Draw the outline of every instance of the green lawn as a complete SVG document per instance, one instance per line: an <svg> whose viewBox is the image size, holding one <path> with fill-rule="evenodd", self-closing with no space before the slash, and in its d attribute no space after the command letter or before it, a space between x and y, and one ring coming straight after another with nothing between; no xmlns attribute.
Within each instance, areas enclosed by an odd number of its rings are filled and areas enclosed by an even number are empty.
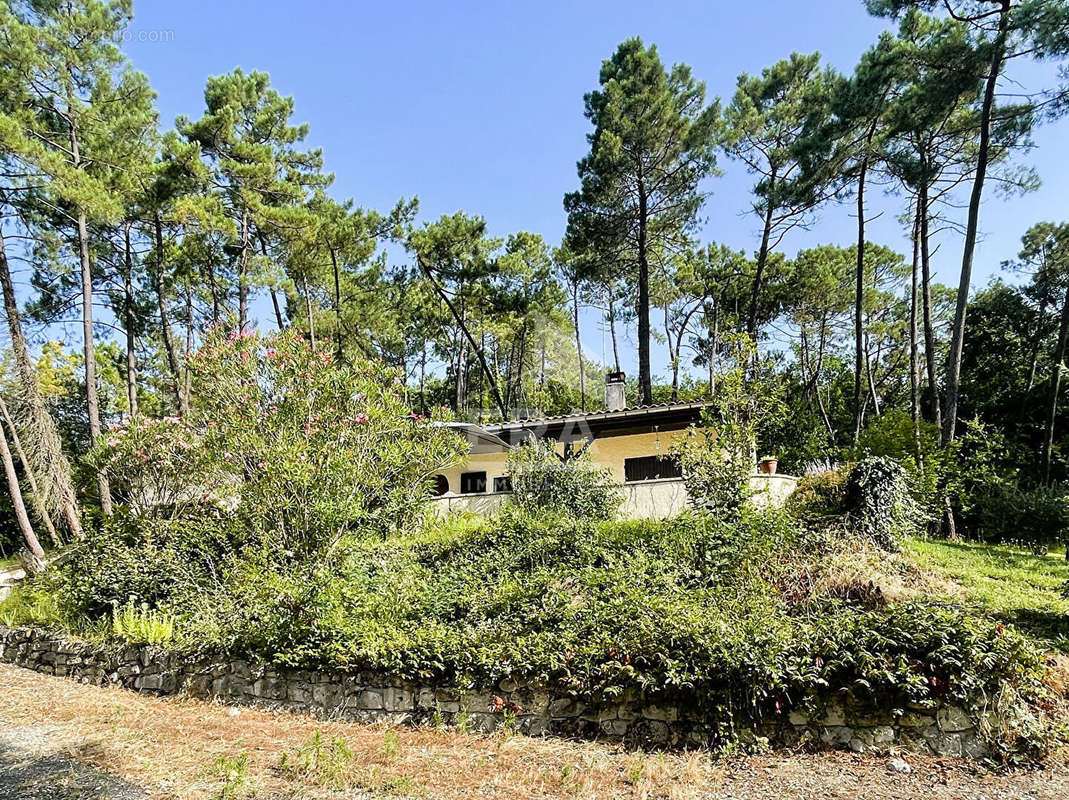
<svg viewBox="0 0 1069 800"><path fill-rule="evenodd" d="M1060 549L1044 557L1006 546L918 539L905 541L904 550L924 568L946 575L964 587L968 601L984 606L993 615L1012 623L1024 631L1065 652L1069 652L1069 600L1062 598L1058 590L1069 578L1069 565Z"/></svg>

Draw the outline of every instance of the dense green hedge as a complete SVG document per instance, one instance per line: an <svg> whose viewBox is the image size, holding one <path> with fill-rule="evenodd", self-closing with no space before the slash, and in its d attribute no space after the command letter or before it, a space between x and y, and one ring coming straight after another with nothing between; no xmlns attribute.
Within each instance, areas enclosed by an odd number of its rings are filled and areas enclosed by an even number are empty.
<svg viewBox="0 0 1069 800"><path fill-rule="evenodd" d="M1014 630L950 604L920 598L902 604L857 604L791 589L835 542L833 533L811 533L786 514L748 512L731 524L706 514L689 514L670 521L596 522L515 512L493 519L452 522L403 539L347 539L323 558L299 560L265 542L231 535L223 528L191 531L176 520L153 528L115 522L50 581L62 607L77 620L98 619L133 596L175 619L180 644L254 654L289 665L381 670L424 680L466 681L481 686L508 676L537 678L585 697L614 696L632 688L701 704L726 733L769 714L783 713L812 695L845 692L886 705L951 698L968 704L997 696L1006 686L1028 698L1042 695L1043 663L1036 649Z"/></svg>

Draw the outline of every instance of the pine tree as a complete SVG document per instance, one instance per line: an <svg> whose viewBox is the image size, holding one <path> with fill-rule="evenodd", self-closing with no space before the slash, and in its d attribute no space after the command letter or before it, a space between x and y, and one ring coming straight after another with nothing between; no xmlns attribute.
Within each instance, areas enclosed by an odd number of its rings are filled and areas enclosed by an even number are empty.
<svg viewBox="0 0 1069 800"><path fill-rule="evenodd" d="M705 195L700 188L701 179L715 173L715 153L721 138L719 103L706 105L704 84L694 79L688 66L680 63L667 72L654 45L647 47L636 37L623 42L611 58L602 63L598 89L585 96L585 113L595 130L587 136L591 150L577 165L582 188L565 196L565 207L568 213L567 248L581 260L580 266L587 275L624 276L636 289L636 314L638 325L639 399L642 404L652 403L650 352L650 275L660 260L685 250Z"/></svg>
<svg viewBox="0 0 1069 800"><path fill-rule="evenodd" d="M313 190L330 184L333 176L321 174L322 156L319 150L300 151L295 146L307 137L308 126L291 124L294 102L270 87L268 74L254 71L246 74L239 68L230 74L209 78L205 92L206 113L197 121L179 117L177 129L188 142L199 145L207 166L202 176L207 189L205 195L185 197L181 213L197 219L205 233L220 234L237 293L237 318L240 331L249 326L249 297L255 286L264 282L271 257L264 257L259 237L268 237L274 228L298 229L312 225L305 203Z"/></svg>

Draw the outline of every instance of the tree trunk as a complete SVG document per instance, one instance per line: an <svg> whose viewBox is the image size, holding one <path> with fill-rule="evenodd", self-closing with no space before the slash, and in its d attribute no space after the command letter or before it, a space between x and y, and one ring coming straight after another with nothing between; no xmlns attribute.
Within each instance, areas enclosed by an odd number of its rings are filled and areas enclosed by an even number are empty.
<svg viewBox="0 0 1069 800"><path fill-rule="evenodd" d="M2 459L17 522L21 531L27 547L36 559L43 563L45 558L45 554L34 532L24 503L15 468L5 435L0 437L0 455Z"/></svg>
<svg viewBox="0 0 1069 800"><path fill-rule="evenodd" d="M91 439L95 442L102 434L96 376L93 315L93 287L86 217L83 209L79 204L76 218L81 277L84 367L87 392L87 411ZM81 167L77 130L73 118L73 102L68 102L69 137L72 165L78 171ZM109 517L112 511L110 492L107 476L102 470L97 470L97 480L102 513Z"/></svg>
<svg viewBox="0 0 1069 800"><path fill-rule="evenodd" d="M158 211L154 215L154 223L156 247L156 267L152 280L160 318L161 332L168 369L170 374L178 410L180 416L187 416L189 409L188 397L183 388L180 364L169 320L164 284L164 267L162 223Z"/></svg>
<svg viewBox="0 0 1069 800"><path fill-rule="evenodd" d="M919 360L918 335L918 286L920 221L921 207L918 201L913 230L913 238L910 293L909 341L910 355L909 359L910 379L910 404L916 462L919 468L923 471L923 456L920 435Z"/></svg>
<svg viewBox="0 0 1069 800"><path fill-rule="evenodd" d="M247 275L249 240L249 222L247 209L243 209L240 224L240 234L241 238L238 262L238 331L243 333L247 325L248 311L248 280Z"/></svg>
<svg viewBox="0 0 1069 800"><path fill-rule="evenodd" d="M487 362L484 349L476 343L463 318L449 298L447 294L434 277L429 267L421 258L417 258L421 269L441 299L448 309L472 348L479 361L482 373L490 389L497 408L503 419L508 419L508 411L500 392L495 376L491 371Z"/></svg>
<svg viewBox="0 0 1069 800"><path fill-rule="evenodd" d="M212 318L213 326L218 327L221 322L221 303L217 278L214 267L209 260L208 267L208 273L209 283L212 301Z"/></svg>
<svg viewBox="0 0 1069 800"><path fill-rule="evenodd" d="M1060 315L1059 329L1050 384L1050 397L1045 429L1044 460L1044 483L1050 484L1053 444L1061 375L1063 370L1067 338L1069 334L1069 288L1067 288Z"/></svg>
<svg viewBox="0 0 1069 800"><path fill-rule="evenodd" d="M85 376L87 391L87 407L90 435L94 443L102 436L96 373L93 316L93 286L85 214L79 208L77 222L81 268L83 327L83 350L85 362ZM97 481L102 513L106 516L111 516L112 510L109 484L106 474L101 470L97 471Z"/></svg>
<svg viewBox="0 0 1069 800"><path fill-rule="evenodd" d="M334 304L336 328L335 330L336 350L337 359L340 363L343 357L342 336L341 298L340 291L340 271L335 251L333 247L328 247L330 253L333 271L334 291Z"/></svg>
<svg viewBox="0 0 1069 800"><path fill-rule="evenodd" d="M669 320L669 309L667 305L663 307L664 317L664 325L666 341L669 352L669 358L672 371L671 398L672 403L678 401L679 371L679 349L674 342L671 328Z"/></svg>
<svg viewBox="0 0 1069 800"><path fill-rule="evenodd" d="M184 366L183 371L183 394L185 398L187 411L191 395L191 372L188 365L188 357L192 352L194 337L193 298L192 287L186 286L186 336L185 340L187 361Z"/></svg>
<svg viewBox="0 0 1069 800"><path fill-rule="evenodd" d="M572 284L573 320L577 351L581 400L581 410L586 412L586 396L585 373L581 339L581 334L579 308L579 283L577 278Z"/></svg>
<svg viewBox="0 0 1069 800"><path fill-rule="evenodd" d="M61 541L37 482L32 466L27 457L16 427L8 411L5 401L0 395L0 413L11 437L11 442L20 461L26 478L30 486L31 496L35 511L45 527L51 541L54 546L58 547L62 545Z"/></svg>
<svg viewBox="0 0 1069 800"><path fill-rule="evenodd" d="M427 355L426 343L424 343L421 349L419 394L420 400L420 413L426 415L427 411L425 395Z"/></svg>
<svg viewBox="0 0 1069 800"><path fill-rule="evenodd" d="M710 340L708 357L709 375L709 395L711 399L715 396L716 384L716 371L718 364L718 349L719 327L720 305L719 299L714 299L713 322L710 334Z"/></svg>
<svg viewBox="0 0 1069 800"><path fill-rule="evenodd" d="M771 199L776 189L777 172L773 169L769 177L767 206L763 226L762 234L751 292L746 332L756 344L757 335L758 307L765 269L768 257L774 207Z"/></svg>
<svg viewBox="0 0 1069 800"><path fill-rule="evenodd" d="M138 416L137 379L138 372L136 350L134 293L133 282L133 265L131 235L131 223L127 221L124 232L124 272L123 277L124 295L123 310L126 346L126 384L130 418Z"/></svg>
<svg viewBox="0 0 1069 800"><path fill-rule="evenodd" d="M1030 367L1026 393L1030 393L1034 387L1038 366L1038 360L1043 338L1044 321L1049 301L1049 293L1045 290L1041 297L1035 320L1035 328L1031 350Z"/></svg>
<svg viewBox="0 0 1069 800"><path fill-rule="evenodd" d="M310 292L307 276L303 277L303 287L305 298L307 320L308 322L308 331L310 344L313 352L316 348L315 331L314 327L313 314Z"/></svg>
<svg viewBox="0 0 1069 800"><path fill-rule="evenodd" d="M641 405L652 405L652 390L650 342L651 333L650 322L649 273L647 229L648 221L648 201L644 181L640 178L638 188L639 211L638 250L638 296L637 300L638 322L639 400Z"/></svg>
<svg viewBox="0 0 1069 800"><path fill-rule="evenodd" d="M72 483L70 466L65 455L55 422L45 407L35 372L30 359L6 254L6 244L0 229L0 283L13 356L19 381L21 397L29 416L29 426L34 438L34 466L39 481L45 488L45 502L55 508L61 510L71 532L78 540L83 537L79 511Z"/></svg>
<svg viewBox="0 0 1069 800"><path fill-rule="evenodd" d="M865 231L865 208L864 195L869 161L868 152L875 130L874 124L870 129L865 145L866 149L864 156L861 160L858 178L857 205L857 243L855 285L854 323L855 345L854 404L854 444L859 440L863 422L862 416L863 342L864 329L863 320L865 257L866 240Z"/></svg>
<svg viewBox="0 0 1069 800"><path fill-rule="evenodd" d="M933 317L933 306L931 292L930 245L929 234L929 203L927 182L923 181L921 188L921 216L920 220L921 232L920 236L921 254L921 294L924 334L925 360L929 394L931 406L930 411L932 421L940 431L942 426L940 397L936 373L936 347Z"/></svg>
<svg viewBox="0 0 1069 800"><path fill-rule="evenodd" d="M615 299L610 291L608 299L608 317L610 332L610 337L613 353L614 367L614 371L621 372L618 342L615 321Z"/></svg>
<svg viewBox="0 0 1069 800"><path fill-rule="evenodd" d="M1009 22L1010 0L1000 0L1001 8L996 38L993 44L990 68L987 75L980 120L980 133L976 170L970 199L957 298L946 372L946 398L941 439L944 446L955 439L960 387L961 362L974 253L978 232L978 221L983 189L990 155L990 138L997 83L1002 67Z"/></svg>

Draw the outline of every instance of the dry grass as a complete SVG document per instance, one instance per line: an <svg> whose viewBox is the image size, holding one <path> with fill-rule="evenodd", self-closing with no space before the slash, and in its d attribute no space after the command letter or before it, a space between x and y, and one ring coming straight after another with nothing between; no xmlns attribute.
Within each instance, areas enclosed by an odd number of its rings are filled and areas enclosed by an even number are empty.
<svg viewBox="0 0 1069 800"><path fill-rule="evenodd" d="M0 664L3 702L0 706L0 725L12 727L47 724L49 742L66 749L75 759L155 790L154 794L185 800L208 798L431 797L436 798L695 798L706 796L722 779L722 772L705 753L650 754L630 752L607 745L499 734L480 735L449 730L401 728L324 721L305 716L243 709L236 715L226 707L188 700L151 698L116 689L97 689ZM313 749L317 730L322 744L318 765L308 766L303 756ZM334 738L339 736L347 755L330 755Z"/></svg>
<svg viewBox="0 0 1069 800"><path fill-rule="evenodd" d="M913 769L907 776L889 771L887 757L838 752L774 753L719 762L702 753L643 754L595 743L327 722L303 716L243 709L236 716L226 707L195 701L151 698L122 690L89 687L0 664L0 743L35 748L43 755L57 752L146 788L153 798L172 800L317 800L324 797L375 800L424 797L428 800L519 798L537 800L556 798L752 800L812 800L815 796L859 800L957 800L980 797L1020 800L1069 797L1069 775L1060 769L993 774L965 761L906 756Z"/></svg>
<svg viewBox="0 0 1069 800"><path fill-rule="evenodd" d="M896 602L919 596L935 597L942 596L960 597L964 593L959 585L945 576L919 566L906 554L888 552L879 548L866 538L843 533L830 540L828 551L821 554L820 558L805 565L804 574L797 577L806 585L801 593L809 596L871 601L875 603Z"/></svg>

